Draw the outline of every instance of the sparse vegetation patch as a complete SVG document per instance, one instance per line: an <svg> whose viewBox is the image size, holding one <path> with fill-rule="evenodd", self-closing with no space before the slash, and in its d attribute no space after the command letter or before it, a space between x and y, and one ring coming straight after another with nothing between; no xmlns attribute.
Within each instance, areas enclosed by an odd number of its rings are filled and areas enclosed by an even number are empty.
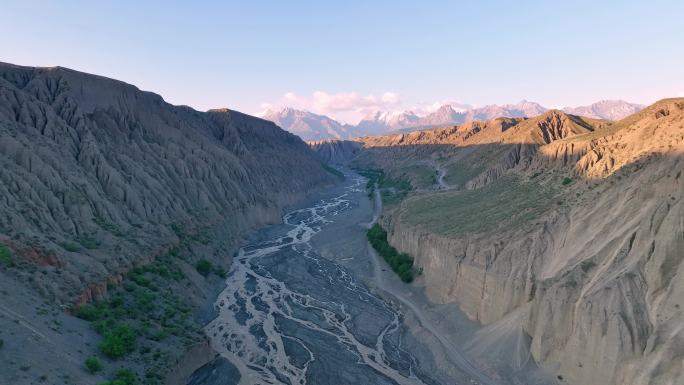
<svg viewBox="0 0 684 385"><path fill-rule="evenodd" d="M362 170L355 170L361 175L369 179L368 180L366 187L369 191L369 196L376 186L380 191L384 204L390 204L397 203L404 199L412 189L411 183L403 179L396 179L387 177L383 171L378 169L366 169Z"/></svg>
<svg viewBox="0 0 684 385"><path fill-rule="evenodd" d="M116 372L114 380L104 382L99 385L134 385L138 384L137 375L129 369L122 368L124 369L120 369Z"/></svg>
<svg viewBox="0 0 684 385"><path fill-rule="evenodd" d="M484 187L476 190L453 191L442 194L427 196L417 196L407 200L400 214L403 222L422 227L432 232L445 235L450 235L474 232L492 231L496 228L508 224L522 225L538 217L552 206L556 192L553 188L540 183L536 180L522 181L514 177L503 177Z"/></svg>
<svg viewBox="0 0 684 385"><path fill-rule="evenodd" d="M174 358L170 350L174 346L192 346L205 337L200 326L191 316L191 308L186 301L177 295L178 291L177 285L183 285L187 279L179 267L178 252L174 251L168 255L159 257L149 265L136 268L127 273L121 285L110 287L109 299L81 306L73 310L74 315L90 322L92 327L103 337L98 347L103 354L112 359L137 362L145 367L145 375L138 379L134 374L132 382L121 382L130 380L130 376L118 376L107 384L114 385L140 383L146 385L157 385L163 383L163 377L158 373L166 373ZM210 272L218 273L213 267Z"/></svg>

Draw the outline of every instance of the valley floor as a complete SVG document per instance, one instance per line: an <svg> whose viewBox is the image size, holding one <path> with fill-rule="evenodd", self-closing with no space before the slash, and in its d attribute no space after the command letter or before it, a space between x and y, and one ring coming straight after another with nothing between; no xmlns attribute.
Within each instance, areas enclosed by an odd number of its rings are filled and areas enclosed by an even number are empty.
<svg viewBox="0 0 684 385"><path fill-rule="evenodd" d="M365 231L378 218L382 208L379 194L372 203L363 188L364 181L354 174L347 174L347 184L321 193L285 216L285 224L265 227L247 238L228 275L228 286L215 302L218 315L206 328L214 348L222 356L192 374L191 385L229 383L249 384L269 381L276 383L343 384L347 383L392 384L554 384L556 377L537 368L529 357L529 349L523 349L524 366L501 360L499 354L482 355L477 335L480 325L469 320L455 305L437 305L429 302L423 292L420 278L412 285L404 284L374 252L366 240ZM517 346L495 346L496 351L513 351ZM481 359L488 356L496 359Z"/></svg>

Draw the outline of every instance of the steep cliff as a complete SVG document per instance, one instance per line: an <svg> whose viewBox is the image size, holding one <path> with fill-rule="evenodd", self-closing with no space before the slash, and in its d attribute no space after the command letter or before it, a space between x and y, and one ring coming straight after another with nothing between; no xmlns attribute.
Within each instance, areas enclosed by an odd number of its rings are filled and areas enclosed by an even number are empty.
<svg viewBox="0 0 684 385"><path fill-rule="evenodd" d="M550 111L538 118L514 121L508 127L492 121L464 140L473 127L457 127L376 140L387 144L373 146L358 157L366 162L400 175L402 163L391 163L392 157L402 156L416 162L429 162L460 175L448 191L418 191L385 213L384 222L390 230L391 244L416 257L415 265L423 271L420 281L434 301L458 303L469 316L489 325L486 332L473 338L471 349L521 330L528 340L530 350L522 349L515 354L529 354L543 365L559 365L560 381L575 384L675 384L684 377L684 313L684 251L684 99L666 99L615 124ZM409 143L412 135L432 139ZM527 358L511 356L511 366Z"/></svg>
<svg viewBox="0 0 684 385"><path fill-rule="evenodd" d="M307 143L316 154L319 159L324 162L329 164L346 165L361 151L362 143L354 141L340 140L322 140L318 141L311 141Z"/></svg>
<svg viewBox="0 0 684 385"><path fill-rule="evenodd" d="M303 197L308 191L335 181L303 141L272 123L230 110L196 111L188 107L169 105L159 96L124 83L63 68L32 68L0 63L0 243L6 256L0 264L0 279L4 284L0 319L15 336L6 340L0 354L14 354L10 368L4 358L0 382L25 383L35 380L19 369L24 361L45 359L45 371L58 366L61 353L73 355L62 364L72 378L79 373L72 368L82 365L75 351L84 347L73 341L67 346L47 342L55 332L46 327L36 309L21 302L34 301L47 312L106 298L108 291L124 280L127 272L185 247L177 263L190 278L185 289L195 304L208 300L210 286L191 278L201 278L192 267L202 257L226 268L239 237L251 227L280 220L281 208ZM25 353L37 346L18 342L33 335L46 352ZM83 335L84 326L59 314L68 322ZM220 238L221 247L213 248L211 234ZM88 383L95 380L80 379L77 383ZM53 379L51 383L69 382Z"/></svg>

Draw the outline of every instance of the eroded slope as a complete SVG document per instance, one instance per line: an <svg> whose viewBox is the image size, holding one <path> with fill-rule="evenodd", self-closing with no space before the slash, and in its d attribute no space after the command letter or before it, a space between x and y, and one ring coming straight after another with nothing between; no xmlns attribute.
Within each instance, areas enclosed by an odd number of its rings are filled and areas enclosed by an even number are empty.
<svg viewBox="0 0 684 385"><path fill-rule="evenodd" d="M385 214L384 221L390 231L391 244L416 257L416 266L423 269L422 281L432 299L442 302L456 302L473 318L490 325L489 332L475 337L471 345L473 351L519 330L529 337L531 355L543 365L559 365L562 381L575 384L673 384L683 376L684 341L682 305L684 298L684 203L684 100L669 98L619 122L609 123L551 111L535 119L506 119L381 138L364 138L366 148L356 162L365 167L378 167L393 175L407 176L404 166L419 164L433 167L450 184L416 191ZM511 357L511 364L524 361L524 357Z"/></svg>
<svg viewBox="0 0 684 385"><path fill-rule="evenodd" d="M0 263L0 280L2 284L1 318L4 342L2 366L0 383L30 383L44 376L52 383L95 383L96 377L88 376L82 367L84 355L96 354L96 340L88 326L62 313L76 305L107 298L107 294L121 282L134 279L130 290L151 305L162 300L167 287L195 306L211 299L213 285L193 268L201 257L226 268L237 241L244 231L262 223L279 221L282 207L302 197L307 191L334 181L302 140L266 121L228 110L199 112L186 107L169 105L159 96L118 81L61 68L29 68L0 63L0 243L10 256ZM163 282L169 270L127 272L163 256L171 259L169 269L183 277L169 284L150 283L150 273ZM177 348L171 352L171 363L183 349L182 334L170 336ZM135 356L140 364L147 353L142 351ZM152 340L152 348L164 348ZM212 278L214 287L221 279Z"/></svg>

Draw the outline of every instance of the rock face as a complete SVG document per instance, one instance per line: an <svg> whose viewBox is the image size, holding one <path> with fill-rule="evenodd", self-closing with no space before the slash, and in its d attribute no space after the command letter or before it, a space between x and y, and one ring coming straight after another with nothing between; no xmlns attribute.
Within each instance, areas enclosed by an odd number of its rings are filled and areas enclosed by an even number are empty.
<svg viewBox="0 0 684 385"><path fill-rule="evenodd" d="M317 186L332 181L303 141L268 122L229 110L198 112L186 107L169 105L159 96L121 82L61 68L31 68L2 64L0 68L0 165L0 241L18 252L30 246L64 265L48 272L47 279L36 282L39 290L58 301L68 302L92 284L104 283L115 274L162 251L177 239L172 227L189 229L221 223L232 218L235 235L257 224L279 220L280 209Z"/></svg>
<svg viewBox="0 0 684 385"><path fill-rule="evenodd" d="M529 336L532 356L543 365L559 365L563 382L574 384L674 384L684 378L684 251L684 99L668 99L655 104L619 122L610 124L552 111L533 119L457 127L376 139L375 148L368 139L359 158L399 175L402 165L391 161L400 157L449 165L443 168L462 175L463 182L449 191L414 194L384 215L392 245L416 257L416 265L424 271L420 280L433 300L458 303L469 316L491 326L489 330L508 330L512 321Z"/></svg>
<svg viewBox="0 0 684 385"><path fill-rule="evenodd" d="M307 142L320 160L328 164L345 165L359 153L362 147L362 143L354 141L328 140L322 140L320 141L315 141Z"/></svg>

